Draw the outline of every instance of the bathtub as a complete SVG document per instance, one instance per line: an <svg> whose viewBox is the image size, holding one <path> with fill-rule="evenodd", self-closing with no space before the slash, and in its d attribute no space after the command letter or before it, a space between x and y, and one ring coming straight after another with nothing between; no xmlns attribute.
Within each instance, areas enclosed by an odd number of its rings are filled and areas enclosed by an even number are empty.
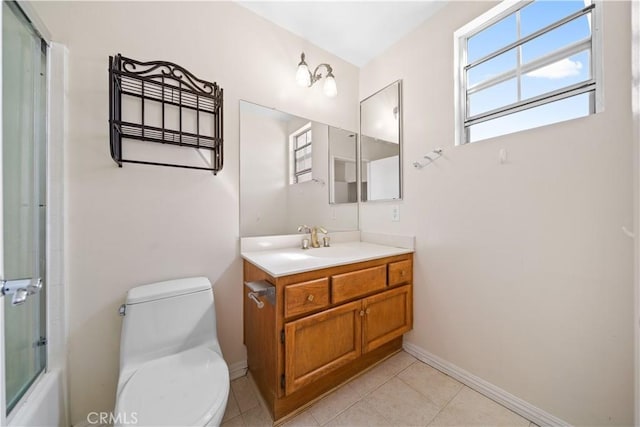
<svg viewBox="0 0 640 427"><path fill-rule="evenodd" d="M59 368L43 373L33 386L33 390L28 395L15 409L16 412L9 417L8 426L24 427L57 426L69 426L67 410L65 400L65 383L62 369Z"/></svg>

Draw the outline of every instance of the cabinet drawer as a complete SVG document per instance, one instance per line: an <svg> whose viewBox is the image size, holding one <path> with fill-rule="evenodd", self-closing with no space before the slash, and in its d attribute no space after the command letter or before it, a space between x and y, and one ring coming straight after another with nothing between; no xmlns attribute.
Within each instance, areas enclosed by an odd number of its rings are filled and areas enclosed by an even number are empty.
<svg viewBox="0 0 640 427"><path fill-rule="evenodd" d="M412 263L409 259L405 261L394 262L389 264L389 286L392 286L405 283L408 283L412 281Z"/></svg>
<svg viewBox="0 0 640 427"><path fill-rule="evenodd" d="M332 283L331 287L332 293L332 303L337 303L358 297L382 289L386 288L386 265L375 267L351 272L332 276Z"/></svg>
<svg viewBox="0 0 640 427"><path fill-rule="evenodd" d="M285 317L290 317L314 311L328 306L329 302L329 282L328 277L316 280L289 285L284 288L284 305Z"/></svg>

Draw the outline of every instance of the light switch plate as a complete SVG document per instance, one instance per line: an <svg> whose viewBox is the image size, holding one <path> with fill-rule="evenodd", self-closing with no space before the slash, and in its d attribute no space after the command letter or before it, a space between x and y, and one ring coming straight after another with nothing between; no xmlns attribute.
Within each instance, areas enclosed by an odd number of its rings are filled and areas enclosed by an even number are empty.
<svg viewBox="0 0 640 427"><path fill-rule="evenodd" d="M391 208L391 220L395 222L401 221L400 220L400 210L399 205L392 205Z"/></svg>

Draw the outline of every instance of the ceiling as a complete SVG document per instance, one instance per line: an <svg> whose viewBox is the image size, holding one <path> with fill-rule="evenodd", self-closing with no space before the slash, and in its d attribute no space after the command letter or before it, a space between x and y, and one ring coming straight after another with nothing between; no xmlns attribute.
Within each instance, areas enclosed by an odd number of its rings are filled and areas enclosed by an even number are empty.
<svg viewBox="0 0 640 427"><path fill-rule="evenodd" d="M314 44L359 67L364 65L422 23L442 7L447 2L434 0L424 1L249 1L239 0L238 3L270 21L298 35ZM316 61L310 57L312 63Z"/></svg>

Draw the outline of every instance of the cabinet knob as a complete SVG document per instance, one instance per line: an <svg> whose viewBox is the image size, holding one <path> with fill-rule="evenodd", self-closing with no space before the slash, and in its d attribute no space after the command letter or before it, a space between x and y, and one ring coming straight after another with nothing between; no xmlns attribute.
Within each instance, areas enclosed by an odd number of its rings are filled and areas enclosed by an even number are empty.
<svg viewBox="0 0 640 427"><path fill-rule="evenodd" d="M365 312L367 314L371 313L370 312L370 308L367 308Z"/></svg>
<svg viewBox="0 0 640 427"><path fill-rule="evenodd" d="M310 294L311 295L308 295L307 299L310 303L311 302L314 300L314 295Z"/></svg>
<svg viewBox="0 0 640 427"><path fill-rule="evenodd" d="M361 317L364 316L365 312L364 314L364 311L361 310L359 313Z"/></svg>
<svg viewBox="0 0 640 427"><path fill-rule="evenodd" d="M405 273L405 271L403 270L400 271L400 276L403 277L404 277Z"/></svg>

